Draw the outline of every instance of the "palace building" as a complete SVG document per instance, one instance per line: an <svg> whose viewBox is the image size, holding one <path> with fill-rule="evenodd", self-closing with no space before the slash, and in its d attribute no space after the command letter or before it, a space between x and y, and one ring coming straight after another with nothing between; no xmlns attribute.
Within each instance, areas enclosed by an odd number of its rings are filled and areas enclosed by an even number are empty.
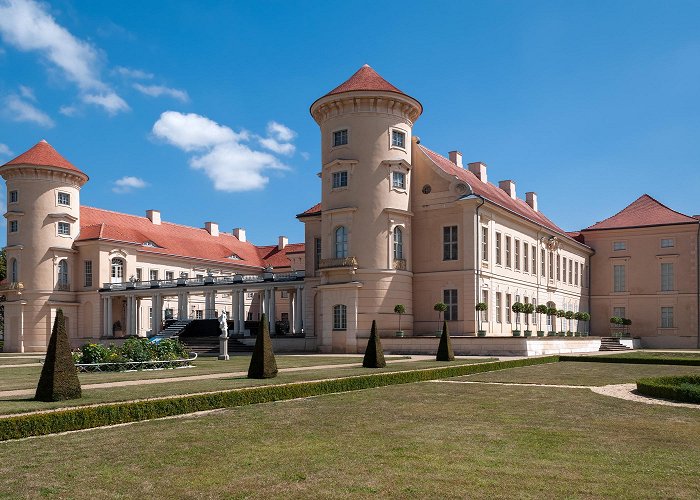
<svg viewBox="0 0 700 500"><path fill-rule="evenodd" d="M633 319L633 333L652 346L698 347L698 219L675 212L645 195L612 218L575 233L564 231L540 211L535 191L518 198L515 180L488 181L494 174L481 162L464 163L458 150L443 156L429 149L412 131L423 110L419 101L398 89L365 65L345 82L311 104L310 112L321 131L320 203L296 217L305 225L305 243L291 244L282 236L276 245L257 246L247 242L243 228L223 233L213 221L196 228L165 222L155 209L140 217L80 205L80 191L89 178L44 141L0 167L7 186L7 278L5 282L5 351L45 351L56 309L63 308L73 344L160 334L166 320L172 323L166 332L176 333L189 324L228 312L231 335L245 338L250 333L246 321L256 322L265 311L272 330L281 321L290 340L282 349L361 353L372 321L377 320L381 335L393 337L400 326L405 337L434 336L438 323L435 302L447 304L444 316L454 336L473 336L482 329L491 337L511 337L513 329L555 330L547 316L516 314L511 309L516 302L592 313L591 334L608 336L610 316L619 315ZM401 317L393 312L398 303L407 309ZM488 304L487 311L475 311L479 302Z"/></svg>

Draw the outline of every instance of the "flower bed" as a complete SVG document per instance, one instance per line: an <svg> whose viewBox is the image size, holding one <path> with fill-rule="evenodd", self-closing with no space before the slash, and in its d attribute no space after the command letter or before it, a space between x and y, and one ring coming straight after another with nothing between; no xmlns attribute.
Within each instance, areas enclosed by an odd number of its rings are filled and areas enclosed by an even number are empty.
<svg viewBox="0 0 700 500"><path fill-rule="evenodd" d="M127 340L120 346L111 345L106 347L100 344L86 344L73 353L73 359L79 371L83 372L94 371L119 371L164 368L175 368L189 365L196 357L190 357L185 346L177 340L165 339L156 344L145 338L132 338Z"/></svg>
<svg viewBox="0 0 700 500"><path fill-rule="evenodd" d="M197 353L192 353L193 357L179 359L167 360L141 361L130 361L107 363L78 363L75 365L79 372L131 371L135 370L154 369L163 369L187 367L191 366L191 363L197 359Z"/></svg>

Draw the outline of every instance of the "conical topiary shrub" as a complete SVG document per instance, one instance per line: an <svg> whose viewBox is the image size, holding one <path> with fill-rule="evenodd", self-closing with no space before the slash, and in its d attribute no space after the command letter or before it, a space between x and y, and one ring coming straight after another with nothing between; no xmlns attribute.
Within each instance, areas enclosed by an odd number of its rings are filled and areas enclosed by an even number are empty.
<svg viewBox="0 0 700 500"><path fill-rule="evenodd" d="M386 366L383 350L379 336L376 330L376 321L373 319L370 337L368 342L363 361L363 367L368 368L382 368Z"/></svg>
<svg viewBox="0 0 700 500"><path fill-rule="evenodd" d="M446 321L443 322L442 334L440 340L437 354L436 361L453 361L455 358L450 338Z"/></svg>
<svg viewBox="0 0 700 500"><path fill-rule="evenodd" d="M262 314L260 319L261 327L258 333L248 372L248 378L262 379L267 378L272 378L276 377L278 372L269 331L269 325L266 314Z"/></svg>
<svg viewBox="0 0 700 500"><path fill-rule="evenodd" d="M71 350L65 325L65 320L62 309L58 309L56 315L44 363L35 396L36 400L48 402L82 398L82 394L76 368L72 358Z"/></svg>

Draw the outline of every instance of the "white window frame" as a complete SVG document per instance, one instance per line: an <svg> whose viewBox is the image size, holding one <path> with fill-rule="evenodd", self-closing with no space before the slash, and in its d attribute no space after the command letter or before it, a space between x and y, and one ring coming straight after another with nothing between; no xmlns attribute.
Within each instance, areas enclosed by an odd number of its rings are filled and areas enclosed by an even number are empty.
<svg viewBox="0 0 700 500"><path fill-rule="evenodd" d="M525 273L529 273L529 249L530 245L526 242L523 242L523 272Z"/></svg>
<svg viewBox="0 0 700 500"><path fill-rule="evenodd" d="M407 131L403 130L403 129L391 127L389 130L389 149L398 149L406 152L407 147L406 142L407 144L408 135ZM399 146L394 144L394 133L402 135L403 139L403 145Z"/></svg>
<svg viewBox="0 0 700 500"><path fill-rule="evenodd" d="M93 277L92 260L84 260L84 287L93 287Z"/></svg>
<svg viewBox="0 0 700 500"><path fill-rule="evenodd" d="M69 287L70 279L70 272L68 264L68 259L64 258L58 261L57 266L57 285L60 287Z"/></svg>
<svg viewBox="0 0 700 500"><path fill-rule="evenodd" d="M520 251L521 245L521 241L518 239L514 239L514 269L518 271L520 271L521 267L521 263L520 259L521 259Z"/></svg>
<svg viewBox="0 0 700 500"><path fill-rule="evenodd" d="M495 312L496 316L495 319L497 323L502 323L502 292L496 292L495 295Z"/></svg>
<svg viewBox="0 0 700 500"><path fill-rule="evenodd" d="M334 248L335 258L348 258L348 239L349 241L347 227L343 225L336 227L334 234ZM342 235L342 238L339 238L339 235Z"/></svg>
<svg viewBox="0 0 700 500"><path fill-rule="evenodd" d="M482 253L481 259L484 263L489 261L489 229L487 225L482 225L481 228L481 255Z"/></svg>
<svg viewBox="0 0 700 500"><path fill-rule="evenodd" d="M70 207L71 205L71 197L70 193L63 191L57 191L56 200L56 205L59 206L65 206ZM67 199L67 203L62 201L62 196L66 197Z"/></svg>
<svg viewBox="0 0 700 500"><path fill-rule="evenodd" d="M331 173L331 186L333 190L347 189L349 180L349 174L347 170L340 170Z"/></svg>
<svg viewBox="0 0 700 500"><path fill-rule="evenodd" d="M341 128L331 131L331 148L336 148L346 146L350 143L350 131L348 127L344 128ZM336 144L336 134L341 134L341 138L344 131L345 133L345 142L343 142Z"/></svg>
<svg viewBox="0 0 700 500"><path fill-rule="evenodd" d="M495 253L496 253L495 257L496 261L495 260L496 265L502 265L502 233L497 231L496 233L495 231Z"/></svg>
<svg viewBox="0 0 700 500"><path fill-rule="evenodd" d="M14 220L10 220L8 223L8 232L11 233L15 233L19 232L19 221L15 219Z"/></svg>
<svg viewBox="0 0 700 500"><path fill-rule="evenodd" d="M57 236L66 237L70 237L71 235L71 224L68 222L62 221L58 221L56 227L56 232ZM63 231L62 228L66 228Z"/></svg>
<svg viewBox="0 0 700 500"><path fill-rule="evenodd" d="M157 269L149 269L149 281L158 281L159 279L159 270ZM155 278L153 277L154 275L155 272Z"/></svg>
<svg viewBox="0 0 700 500"><path fill-rule="evenodd" d="M17 189L9 191L8 196L8 204L15 204L19 202L19 193Z"/></svg>
<svg viewBox="0 0 700 500"><path fill-rule="evenodd" d="M507 268L511 268L512 266L512 261L511 246L512 240L511 236L507 235L505 237L505 267Z"/></svg>
<svg viewBox="0 0 700 500"><path fill-rule="evenodd" d="M347 331L347 306L344 304L337 304L333 306L332 315L333 327L333 331Z"/></svg>
<svg viewBox="0 0 700 500"><path fill-rule="evenodd" d="M674 323L674 306L662 306L660 310L660 328L675 328Z"/></svg>
<svg viewBox="0 0 700 500"><path fill-rule="evenodd" d="M450 225L448 226L443 226L442 230L443 250L443 261L455 261L459 259L459 230L457 225ZM447 238L448 235L446 229L449 233L449 238Z"/></svg>
<svg viewBox="0 0 700 500"><path fill-rule="evenodd" d="M392 170L391 175L392 189L403 191L407 190L407 174L404 172L396 170ZM397 179L401 179L401 183L397 183Z"/></svg>
<svg viewBox="0 0 700 500"><path fill-rule="evenodd" d="M396 260L401 260L405 259L403 248L403 227L396 225L392 231L393 245L393 258Z"/></svg>

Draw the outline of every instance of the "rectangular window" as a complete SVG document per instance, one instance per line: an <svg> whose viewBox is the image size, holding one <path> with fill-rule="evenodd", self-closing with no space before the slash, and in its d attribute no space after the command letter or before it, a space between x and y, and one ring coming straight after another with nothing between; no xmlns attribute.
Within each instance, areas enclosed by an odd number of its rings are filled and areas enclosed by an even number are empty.
<svg viewBox="0 0 700 500"><path fill-rule="evenodd" d="M561 262L561 258L560 255L557 255L557 259L556 270L557 281L560 281ZM566 261L564 258L564 274L566 274Z"/></svg>
<svg viewBox="0 0 700 500"><path fill-rule="evenodd" d="M159 279L158 276L158 270L150 270L149 273L149 279L152 281L156 281Z"/></svg>
<svg viewBox="0 0 700 500"><path fill-rule="evenodd" d="M532 271L531 269L532 274L537 274L537 255L536 248L533 244L531 248L532 252L532 256L531 254L532 262Z"/></svg>
<svg viewBox="0 0 700 500"><path fill-rule="evenodd" d="M614 317L618 317L625 318L626 316L626 308L624 307L614 307L612 316Z"/></svg>
<svg viewBox="0 0 700 500"><path fill-rule="evenodd" d="M343 129L345 130L341 130L333 132L333 147L335 147L348 144L348 129Z"/></svg>
<svg viewBox="0 0 700 500"><path fill-rule="evenodd" d="M502 293L500 292L496 292L495 297L496 302L495 306L496 314L496 318L495 318L497 323L501 323L502 321L502 307L501 303L502 299Z"/></svg>
<svg viewBox="0 0 700 500"><path fill-rule="evenodd" d="M660 244L661 248L671 248L675 246L675 244L674 239L670 238L664 238L666 239L661 239L661 243Z"/></svg>
<svg viewBox="0 0 700 500"><path fill-rule="evenodd" d="M581 287L584 287L584 278L585 274L584 273L584 263L581 263L580 268L580 283Z"/></svg>
<svg viewBox="0 0 700 500"><path fill-rule="evenodd" d="M549 252L549 278L550 280L554 279L554 272L553 268L554 264L554 256L553 252Z"/></svg>
<svg viewBox="0 0 700 500"><path fill-rule="evenodd" d="M199 320L203 319L203 311L201 310L196 310L195 313L195 319Z"/></svg>
<svg viewBox="0 0 700 500"><path fill-rule="evenodd" d="M516 239L515 241L514 248L514 258L515 268L516 270L520 270L521 265L520 261L521 257L520 253L521 243L520 241Z"/></svg>
<svg viewBox="0 0 700 500"><path fill-rule="evenodd" d="M523 245L523 268L524 272L528 273L529 271L529 246L526 242Z"/></svg>
<svg viewBox="0 0 700 500"><path fill-rule="evenodd" d="M537 313L533 312L531 321L533 325L536 324L537 324L537 319L539 315ZM532 301L533 308L536 308L537 306L537 302L535 296L534 298L533 296Z"/></svg>
<svg viewBox="0 0 700 500"><path fill-rule="evenodd" d="M626 286L625 265L613 265L614 282L614 286L613 291L616 292L622 292L626 291Z"/></svg>
<svg viewBox="0 0 700 500"><path fill-rule="evenodd" d="M447 321L456 321L458 318L458 293L457 289L448 289L443 291L443 302L447 305L447 309L444 314L444 319Z"/></svg>
<svg viewBox="0 0 700 500"><path fill-rule="evenodd" d="M84 262L84 286L87 287L92 287L93 285L92 268L92 262L91 260L87 260L85 261Z"/></svg>
<svg viewBox="0 0 700 500"><path fill-rule="evenodd" d="M626 250L626 242L624 241L616 241L614 242L613 243L613 251L617 251Z"/></svg>
<svg viewBox="0 0 700 500"><path fill-rule="evenodd" d="M540 267L541 275L542 277L546 277L546 252L544 248L541 249L540 262Z"/></svg>
<svg viewBox="0 0 700 500"><path fill-rule="evenodd" d="M511 267L512 264L511 259L511 237L506 235L505 240L505 263L506 267Z"/></svg>
<svg viewBox="0 0 700 500"><path fill-rule="evenodd" d="M489 295L487 290L482 290L482 302L486 304L487 305L487 309L485 311L481 311L481 321L484 322L488 322L489 320L490 307L489 300Z"/></svg>
<svg viewBox="0 0 700 500"><path fill-rule="evenodd" d="M332 188L334 189L342 187L347 187L348 181L347 171L341 171L339 172L334 172L332 175Z"/></svg>
<svg viewBox="0 0 700 500"><path fill-rule="evenodd" d="M661 263L661 291L674 291L674 268L673 263Z"/></svg>
<svg viewBox="0 0 700 500"><path fill-rule="evenodd" d="M502 263L502 235L499 231L495 233L495 238L496 264L501 265Z"/></svg>
<svg viewBox="0 0 700 500"><path fill-rule="evenodd" d="M165 280L172 281L174 280L174 272L172 271L166 271L165 274Z"/></svg>
<svg viewBox="0 0 700 500"><path fill-rule="evenodd" d="M9 222L9 232L12 233L18 232L18 221L16 220L12 220L10 221Z"/></svg>
<svg viewBox="0 0 700 500"><path fill-rule="evenodd" d="M58 222L58 234L60 235L64 235L69 236L70 234L70 224L65 222Z"/></svg>
<svg viewBox="0 0 700 500"><path fill-rule="evenodd" d="M661 328L674 328L673 307L661 307Z"/></svg>
<svg viewBox="0 0 700 500"><path fill-rule="evenodd" d="M392 174L392 187L398 189L406 189L406 182L405 173L401 172L394 171Z"/></svg>
<svg viewBox="0 0 700 500"><path fill-rule="evenodd" d="M574 263L575 267L574 279L575 283L574 283L577 287L579 284L579 263L577 262Z"/></svg>
<svg viewBox="0 0 700 500"><path fill-rule="evenodd" d="M136 268L136 280L137 282L141 282L142 281L143 273L143 269L141 268Z"/></svg>
<svg viewBox="0 0 700 500"><path fill-rule="evenodd" d="M9 192L9 203L17 203L18 201L18 192L17 190L13 190Z"/></svg>
<svg viewBox="0 0 700 500"><path fill-rule="evenodd" d="M58 192L57 199L57 201L59 205L70 206L70 194L68 193L62 192Z"/></svg>
<svg viewBox="0 0 700 500"><path fill-rule="evenodd" d="M347 330L347 306L342 304L333 306L333 330Z"/></svg>
<svg viewBox="0 0 700 500"><path fill-rule="evenodd" d="M321 238L315 238L314 241L314 269L318 271L319 267L321 259Z"/></svg>
<svg viewBox="0 0 700 500"><path fill-rule="evenodd" d="M489 239L489 232L488 227L482 225L482 243L481 241L482 249L482 260L488 263L489 257L489 245L488 247Z"/></svg>
<svg viewBox="0 0 700 500"><path fill-rule="evenodd" d="M395 147L401 148L405 148L405 133L397 130L392 130L392 146Z"/></svg>
<svg viewBox="0 0 700 500"><path fill-rule="evenodd" d="M511 294L506 294L505 313L506 323L510 324L511 322L511 316L512 298Z"/></svg>
<svg viewBox="0 0 700 500"><path fill-rule="evenodd" d="M573 260L569 259L568 281L569 285L573 284Z"/></svg>
<svg viewBox="0 0 700 500"><path fill-rule="evenodd" d="M443 260L458 260L458 239L457 226L448 226L443 228Z"/></svg>

